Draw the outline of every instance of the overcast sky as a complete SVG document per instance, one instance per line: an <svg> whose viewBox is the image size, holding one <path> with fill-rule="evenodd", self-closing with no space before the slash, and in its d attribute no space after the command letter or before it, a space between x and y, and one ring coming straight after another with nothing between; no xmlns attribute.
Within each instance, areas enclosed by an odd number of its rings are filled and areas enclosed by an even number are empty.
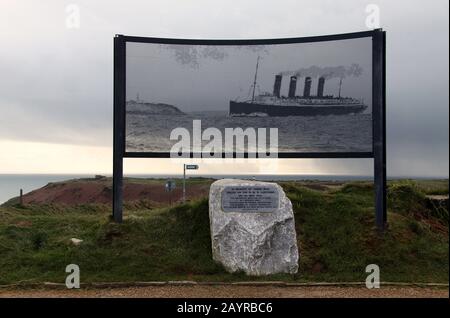
<svg viewBox="0 0 450 318"><path fill-rule="evenodd" d="M214 1L210 0L180 1L73 1L51 0L44 1L2 0L0 4L0 138L0 173L111 173L112 117L112 39L115 34L179 38L202 38L229 39L293 37L360 31L366 30L366 5L373 3L380 7L380 24L387 32L387 107L388 175L393 176L448 176L449 130L448 121L449 109L448 78L449 42L448 0L363 1L359 0L285 1ZM256 173L341 173L372 174L372 160L285 160L278 163L275 171L267 171L264 164L258 163L227 165L226 171ZM173 173L178 164L157 160L127 159L125 168L128 173ZM203 162L201 173L219 173L224 171L222 163ZM69 28L74 8L80 10L80 28Z"/></svg>

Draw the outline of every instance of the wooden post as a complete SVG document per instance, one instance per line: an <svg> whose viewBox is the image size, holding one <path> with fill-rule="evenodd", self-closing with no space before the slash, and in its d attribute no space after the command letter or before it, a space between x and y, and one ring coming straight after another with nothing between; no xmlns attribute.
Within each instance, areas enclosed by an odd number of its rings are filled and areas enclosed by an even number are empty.
<svg viewBox="0 0 450 318"><path fill-rule="evenodd" d="M20 189L20 193L19 200L20 205L23 205L23 189Z"/></svg>

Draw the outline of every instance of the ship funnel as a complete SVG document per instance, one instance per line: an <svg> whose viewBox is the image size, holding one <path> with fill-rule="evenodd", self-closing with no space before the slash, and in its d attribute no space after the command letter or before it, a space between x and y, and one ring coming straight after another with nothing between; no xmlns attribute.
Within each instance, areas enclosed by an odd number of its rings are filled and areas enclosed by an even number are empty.
<svg viewBox="0 0 450 318"><path fill-rule="evenodd" d="M282 79L282 75L276 75L275 78L274 86L273 91L273 95L279 98L280 96L280 92Z"/></svg>
<svg viewBox="0 0 450 318"><path fill-rule="evenodd" d="M294 98L295 96L297 80L297 77L295 76L291 76L290 79L289 89L288 96L290 98Z"/></svg>
<svg viewBox="0 0 450 318"><path fill-rule="evenodd" d="M311 83L312 82L311 77L306 77L305 80L305 84L304 88L303 97L310 97Z"/></svg>
<svg viewBox="0 0 450 318"><path fill-rule="evenodd" d="M317 96L319 97L323 97L324 89L325 79L324 77L320 77L318 81Z"/></svg>

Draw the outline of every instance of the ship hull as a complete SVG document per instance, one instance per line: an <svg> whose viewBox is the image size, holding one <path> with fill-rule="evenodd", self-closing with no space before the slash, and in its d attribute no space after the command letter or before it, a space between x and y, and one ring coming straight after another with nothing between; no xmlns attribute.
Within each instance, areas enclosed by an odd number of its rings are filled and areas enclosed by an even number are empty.
<svg viewBox="0 0 450 318"><path fill-rule="evenodd" d="M332 115L344 115L364 112L363 111L368 107L363 104L339 105L330 105L322 106L318 105L298 106L293 106L271 105L254 103L230 101L230 105L229 114L232 116L249 116L257 114L274 117L291 116L309 116Z"/></svg>

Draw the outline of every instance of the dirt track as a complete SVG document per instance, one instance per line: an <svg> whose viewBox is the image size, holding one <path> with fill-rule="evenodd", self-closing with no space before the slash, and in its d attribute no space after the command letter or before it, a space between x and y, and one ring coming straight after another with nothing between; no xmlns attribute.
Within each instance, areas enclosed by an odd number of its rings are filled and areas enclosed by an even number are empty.
<svg viewBox="0 0 450 318"><path fill-rule="evenodd" d="M270 298L362 298L384 297L401 298L405 297L410 298L414 297L437 298L449 298L449 288L394 287L388 286L377 289L368 289L364 287L275 287L249 286L205 286L158 286L104 289L90 289L70 290L48 289L7 290L0 289L0 297L96 297L107 297L167 298L206 298L210 297L227 298L261 298L265 297Z"/></svg>

